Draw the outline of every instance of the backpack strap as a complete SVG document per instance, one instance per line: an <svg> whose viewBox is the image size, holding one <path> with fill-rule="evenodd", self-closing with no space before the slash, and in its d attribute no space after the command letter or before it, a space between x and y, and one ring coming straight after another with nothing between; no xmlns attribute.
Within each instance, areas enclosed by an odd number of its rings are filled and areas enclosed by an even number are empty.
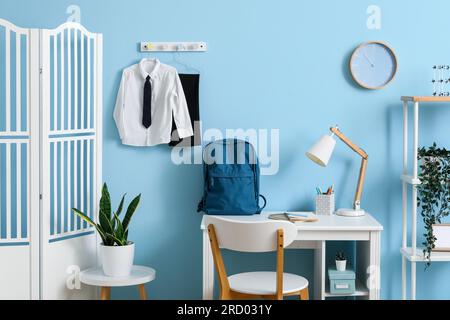
<svg viewBox="0 0 450 320"><path fill-rule="evenodd" d="M200 202L198 204L197 212L202 212L204 207L203 198L202 198Z"/></svg>
<svg viewBox="0 0 450 320"><path fill-rule="evenodd" d="M267 203L267 202L266 198L262 195L260 193L259 197L260 197L264 200L264 204L261 208L260 206L259 212L260 212L266 207Z"/></svg>

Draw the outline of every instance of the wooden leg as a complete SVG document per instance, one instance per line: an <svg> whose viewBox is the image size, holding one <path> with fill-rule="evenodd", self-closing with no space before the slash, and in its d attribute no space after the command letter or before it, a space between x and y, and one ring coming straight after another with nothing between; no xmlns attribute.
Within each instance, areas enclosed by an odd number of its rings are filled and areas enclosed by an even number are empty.
<svg viewBox="0 0 450 320"><path fill-rule="evenodd" d="M147 294L145 289L145 285L143 284L139 285L138 288L141 301L142 300L147 300Z"/></svg>
<svg viewBox="0 0 450 320"><path fill-rule="evenodd" d="M303 300L309 300L309 290L307 286L306 288L301 291L300 292L300 299Z"/></svg>
<svg viewBox="0 0 450 320"><path fill-rule="evenodd" d="M101 300L110 300L110 298L111 288L109 287L101 287Z"/></svg>

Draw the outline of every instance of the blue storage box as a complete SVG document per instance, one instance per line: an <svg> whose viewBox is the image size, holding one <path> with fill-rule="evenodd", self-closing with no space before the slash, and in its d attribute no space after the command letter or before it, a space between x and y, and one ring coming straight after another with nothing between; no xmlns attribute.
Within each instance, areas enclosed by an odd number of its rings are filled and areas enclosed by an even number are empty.
<svg viewBox="0 0 450 320"><path fill-rule="evenodd" d="M355 284L356 276L353 270L338 271L334 268L330 268L328 271L328 275L330 283L330 294L353 294L355 291Z"/></svg>

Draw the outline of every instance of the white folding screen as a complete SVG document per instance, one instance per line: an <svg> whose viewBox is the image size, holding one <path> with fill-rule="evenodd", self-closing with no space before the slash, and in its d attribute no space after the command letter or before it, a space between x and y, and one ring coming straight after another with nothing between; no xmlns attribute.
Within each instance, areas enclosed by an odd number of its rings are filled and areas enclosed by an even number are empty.
<svg viewBox="0 0 450 320"><path fill-rule="evenodd" d="M91 267L96 261L96 236L93 228L82 221L72 212L71 208L77 208L94 218L97 211L98 197L101 188L102 112L102 35L89 32L77 23L67 23L54 30L41 30L41 58L42 76L41 80L42 126L41 148L42 152L42 217L41 282L41 297L45 299L86 298L93 295L93 290L70 290L66 287L67 271Z"/></svg>
<svg viewBox="0 0 450 320"><path fill-rule="evenodd" d="M39 170L32 170L33 164L32 159L39 159L39 55L32 55L33 51L39 53L39 33L35 30L19 28L4 20L0 20L0 262L0 299L27 299L39 297L38 277L39 265Z"/></svg>
<svg viewBox="0 0 450 320"><path fill-rule="evenodd" d="M69 283L77 270L96 264L96 237L93 229L73 214L71 208L75 207L95 218L101 183L102 118L102 35L90 33L77 23L66 23L54 30L28 30L18 28L5 21L0 20L0 226L0 259L13 255L9 262L0 266L0 298L25 298L60 299L93 297L93 289L76 290L76 282ZM9 287L16 283L18 278L23 282L16 295L11 296ZM17 270L18 263L24 270Z"/></svg>

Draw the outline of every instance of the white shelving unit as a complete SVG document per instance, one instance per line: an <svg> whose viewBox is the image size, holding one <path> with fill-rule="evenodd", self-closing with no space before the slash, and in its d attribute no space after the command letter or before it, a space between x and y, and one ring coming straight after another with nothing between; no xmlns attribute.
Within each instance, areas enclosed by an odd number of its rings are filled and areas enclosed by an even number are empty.
<svg viewBox="0 0 450 320"><path fill-rule="evenodd" d="M410 299L415 301L416 295L416 263L421 262L426 262L423 252L423 248L417 247L417 186L421 183L418 177L418 145L419 123L419 107L421 102L432 103L440 103L445 102L450 103L450 97L411 96L405 96L400 98L403 103L403 172L401 177L402 185L402 247L400 251L402 255L402 298L406 301L407 291L407 262L409 261L411 266L410 293ZM408 125L409 121L408 114L408 107L409 103L413 103L413 134L412 141L413 145L412 160L412 172L408 173L408 148L409 144L408 137ZM411 232L410 247L408 243L407 233L408 229L408 187L412 187L411 206ZM450 252L433 252L430 257L432 262L445 262L450 261Z"/></svg>

